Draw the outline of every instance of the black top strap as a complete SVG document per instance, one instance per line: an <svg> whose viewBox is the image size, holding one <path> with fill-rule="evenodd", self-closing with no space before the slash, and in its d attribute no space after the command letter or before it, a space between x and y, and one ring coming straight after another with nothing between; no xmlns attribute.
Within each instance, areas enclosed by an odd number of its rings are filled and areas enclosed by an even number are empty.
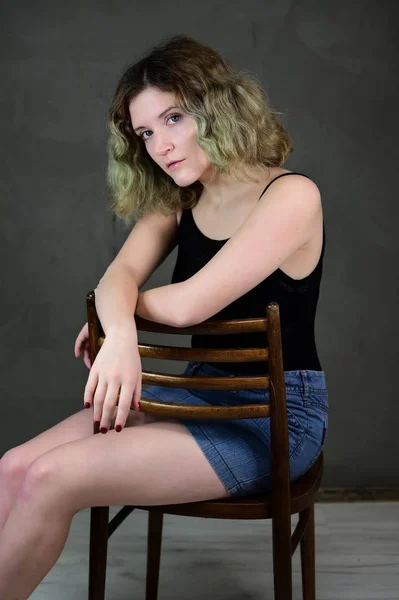
<svg viewBox="0 0 399 600"><path fill-rule="evenodd" d="M305 177L309 178L308 176L298 172L290 172L288 173L283 173L276 177L271 181L269 183L263 191L261 195L258 200L259 201L260 199L272 183L278 179L285 176L290 175L299 174L297 175L302 175Z"/></svg>

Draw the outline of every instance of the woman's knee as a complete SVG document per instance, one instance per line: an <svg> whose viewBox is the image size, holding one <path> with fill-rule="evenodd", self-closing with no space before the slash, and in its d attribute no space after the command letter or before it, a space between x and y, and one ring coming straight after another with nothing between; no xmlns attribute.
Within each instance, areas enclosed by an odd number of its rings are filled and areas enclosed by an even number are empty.
<svg viewBox="0 0 399 600"><path fill-rule="evenodd" d="M7 481L11 484L18 483L23 480L30 465L29 461L21 449L18 446L7 451L0 460L0 469L1 485L7 485Z"/></svg>
<svg viewBox="0 0 399 600"><path fill-rule="evenodd" d="M33 462L26 471L19 491L19 500L26 501L30 503L36 500L39 501L46 498L46 493L52 486L56 484L57 480L56 464L51 460L44 456L42 456L34 460Z"/></svg>

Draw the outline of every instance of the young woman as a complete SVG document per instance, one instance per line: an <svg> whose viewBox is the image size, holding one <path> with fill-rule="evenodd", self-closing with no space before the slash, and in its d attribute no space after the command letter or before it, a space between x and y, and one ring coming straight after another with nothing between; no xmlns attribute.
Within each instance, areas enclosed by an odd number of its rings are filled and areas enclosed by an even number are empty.
<svg viewBox="0 0 399 600"><path fill-rule="evenodd" d="M267 302L276 301L280 304L288 414L291 475L293 481L311 466L321 451L328 422L328 397L325 378L317 353L314 336L314 323L322 271L324 235L322 206L318 187L309 177L282 168L292 149L290 140L257 80L245 73L233 70L218 52L185 36L176 36L156 46L122 75L110 107L109 183L112 194L112 210L126 222L137 220L128 238L96 288L96 309L107 337L93 365L89 365L87 323L77 337L74 355L82 356L90 371L83 400L87 407L33 439L7 452L0 462L1 481L0 528L0 597L4 600L27 599L61 555L74 514L84 508L107 505L161 505L252 494L270 489L270 428L269 419L248 419L227 421L163 419L139 412L140 396L191 404L226 404L268 401L268 391L256 390L227 392L174 389L156 386L141 390L141 364L134 315L180 328L212 319L264 316ZM190 363L184 373L200 375L267 374L267 363ZM192 337L192 346L249 347L264 344L263 336L256 335ZM140 288L177 244L178 254L171 284L139 293ZM103 435L93 435L93 420L99 422Z"/></svg>

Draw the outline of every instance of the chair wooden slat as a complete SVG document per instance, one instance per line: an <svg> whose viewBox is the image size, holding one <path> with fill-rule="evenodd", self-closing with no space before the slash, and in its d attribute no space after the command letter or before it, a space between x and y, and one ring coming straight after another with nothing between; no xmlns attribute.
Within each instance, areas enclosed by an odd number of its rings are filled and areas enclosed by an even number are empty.
<svg viewBox="0 0 399 600"><path fill-rule="evenodd" d="M236 419L251 418L270 417L270 406L266 404L248 404L228 407L222 406L203 406L184 404L169 403L141 398L140 403L140 411L147 412L161 416L166 416L172 418L212 419Z"/></svg>
<svg viewBox="0 0 399 600"><path fill-rule="evenodd" d="M231 377L203 376L197 376L177 375L146 371L142 370L142 383L147 384L169 387L211 390L231 390L258 389L269 389L269 376L239 376Z"/></svg>
<svg viewBox="0 0 399 600"><path fill-rule="evenodd" d="M267 321L265 317L260 317L244 319L222 320L209 320L199 324L183 328L157 323L135 315L135 320L137 331L145 331L161 333L169 333L179 335L205 334L208 335L225 335L243 333L267 333Z"/></svg>
<svg viewBox="0 0 399 600"><path fill-rule="evenodd" d="M158 359L200 362L205 362L204 355L207 362L255 362L268 360L268 348L263 348L223 349L207 349L165 346L153 344L148 344L138 343L139 354L143 358L154 358ZM104 342L105 337L101 335L98 341L100 348Z"/></svg>

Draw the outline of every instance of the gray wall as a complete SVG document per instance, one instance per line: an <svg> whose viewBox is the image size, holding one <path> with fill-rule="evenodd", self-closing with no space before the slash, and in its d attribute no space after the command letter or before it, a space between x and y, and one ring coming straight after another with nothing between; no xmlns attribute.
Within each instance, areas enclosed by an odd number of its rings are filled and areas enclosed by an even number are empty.
<svg viewBox="0 0 399 600"><path fill-rule="evenodd" d="M85 296L95 285L129 233L106 209L105 183L106 153L106 107L122 70L152 44L168 34L185 33L220 50L232 63L257 75L281 112L296 149L286 166L309 174L321 188L327 233L325 266L316 325L317 343L330 390L330 427L326 449L325 486L399 486L397 421L399 417L395 379L398 356L397 197L398 81L394 2L291 1L157 2L23 2L2 4L1 101L2 140L1 149L2 284L1 305L1 393L2 409L0 453L25 441L82 408L83 389L89 372L73 355L74 340L85 321ZM148 281L145 289L169 283L176 250ZM170 369L177 373L185 366L177 363ZM188 336L179 340L188 345Z"/></svg>

